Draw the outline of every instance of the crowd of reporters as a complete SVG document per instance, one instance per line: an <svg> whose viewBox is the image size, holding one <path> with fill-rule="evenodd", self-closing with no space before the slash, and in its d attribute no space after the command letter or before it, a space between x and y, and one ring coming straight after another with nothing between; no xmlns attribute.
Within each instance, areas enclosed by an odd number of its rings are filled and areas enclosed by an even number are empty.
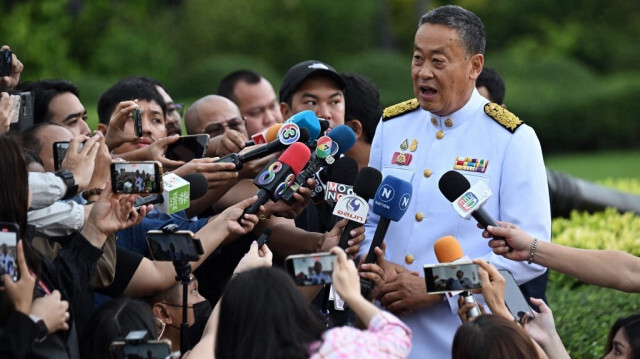
<svg viewBox="0 0 640 359"><path fill-rule="evenodd" d="M0 82L0 154L0 222L16 224L15 266L21 274L15 283L8 274L3 275L4 291L0 291L0 356L15 358L110 358L117 343L140 345L126 336L140 329L148 333L143 342L169 338L171 353L187 352L190 358L408 357L412 341L419 341L399 317L376 306L387 270L383 246L371 250L378 255L376 262L356 266L365 228L331 216L332 207L326 201L310 204L326 187L326 181L343 182L345 168L322 158L326 171L312 171L289 201L263 199L254 180L270 163L282 157L279 152L266 153L241 164L218 160L232 154L246 155L264 145L255 145L268 129L302 112L308 102L321 103L312 112L335 143L347 124L352 137L337 153L353 158L354 173L365 168L373 135L382 111L376 88L356 74L340 74L326 65L307 62L293 66L284 78L278 101L269 81L250 71L235 72L221 82L217 95L206 95L187 108L184 120L187 134L209 134L205 157L185 161L165 157L166 147L180 139L183 104L176 104L162 84L148 77L131 77L120 80L104 92L97 105L99 124L92 132L77 89L70 82L50 79L20 84L23 65L13 53L12 72ZM467 315L473 305L460 300L459 315L463 323L453 339L453 357L550 358L569 357L557 334L550 309L541 299L530 299L541 311L534 317L514 318L504 304L505 280L493 265L477 259L487 313L476 318ZM526 260L569 274L589 283L634 292L640 289L635 276L638 258L615 251L584 251L535 240L515 226L501 221L499 227L487 227L484 237L501 236L488 242L494 253L516 261ZM197 172L204 180L190 183L192 187L204 186L203 194L191 199L187 210L167 214L152 205L136 205L140 195L113 192L111 164L120 161L157 161L165 171L184 177ZM356 318L341 318L333 309L327 320L324 288L297 287L292 277L279 268L290 254L331 252L336 256L332 276L333 288ZM146 239L147 231L192 231L203 249L181 275L175 262L154 260ZM624 351L629 359L640 352L636 316L617 321L611 331L606 353ZM32 124L12 123L24 107L14 106L21 93L29 93L33 101ZM67 154L56 169L54 142L69 142ZM136 135L132 112L140 108L142 135ZM361 294L361 277L374 283L366 298ZM255 241L266 229L271 233L267 245ZM237 96L243 85L247 92L261 90L260 96ZM304 142L316 147L321 133ZM317 89L326 99L313 94Z"/></svg>

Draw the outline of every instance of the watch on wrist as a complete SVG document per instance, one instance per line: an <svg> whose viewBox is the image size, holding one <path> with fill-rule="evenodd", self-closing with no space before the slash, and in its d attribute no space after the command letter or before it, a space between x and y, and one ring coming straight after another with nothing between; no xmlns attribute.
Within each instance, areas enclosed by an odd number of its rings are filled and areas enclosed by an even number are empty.
<svg viewBox="0 0 640 359"><path fill-rule="evenodd" d="M44 341L49 334L48 328L47 327L43 319L35 315L31 314L28 316L33 320L37 327L37 331L36 342L40 342Z"/></svg>
<svg viewBox="0 0 640 359"><path fill-rule="evenodd" d="M55 175L61 178L67 187L67 191L62 199L66 200L72 198L77 194L78 190L78 186L75 182L73 174L70 170L57 170L59 171L54 172Z"/></svg>

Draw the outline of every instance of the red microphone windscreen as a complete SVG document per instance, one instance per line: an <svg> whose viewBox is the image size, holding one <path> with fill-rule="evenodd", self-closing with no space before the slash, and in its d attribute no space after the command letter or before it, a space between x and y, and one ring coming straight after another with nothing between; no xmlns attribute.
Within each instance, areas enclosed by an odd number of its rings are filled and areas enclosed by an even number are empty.
<svg viewBox="0 0 640 359"><path fill-rule="evenodd" d="M292 170L296 175L302 170L310 158L310 151L308 147L302 143L298 142L295 142L288 147L281 155L278 160L283 163L287 164Z"/></svg>
<svg viewBox="0 0 640 359"><path fill-rule="evenodd" d="M269 143L277 139L278 132L282 126L283 124L281 123L277 123L279 124L275 124L268 128L265 134L265 136L267 143Z"/></svg>
<svg viewBox="0 0 640 359"><path fill-rule="evenodd" d="M455 237L449 235L442 237L435 242L434 247L434 251L439 262L442 263L447 263L452 262L463 257L463 252L461 247L459 243Z"/></svg>

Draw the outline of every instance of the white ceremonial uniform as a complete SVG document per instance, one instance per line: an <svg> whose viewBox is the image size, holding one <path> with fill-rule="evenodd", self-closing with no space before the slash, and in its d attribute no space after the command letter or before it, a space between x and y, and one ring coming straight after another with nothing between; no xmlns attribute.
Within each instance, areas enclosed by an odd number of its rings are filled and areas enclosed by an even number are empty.
<svg viewBox="0 0 640 359"><path fill-rule="evenodd" d="M372 145L369 166L379 169L384 176L392 175L410 182L413 187L413 195L409 208L400 222L392 222L385 237L387 260L403 266L424 276L423 265L438 263L433 249L434 241L446 235L452 235L458 240L465 254L471 258L484 258L500 269L510 269L519 285L544 273L544 267L509 260L493 254L475 219L463 220L439 190L438 181L445 172L453 170L457 157L488 161L484 173L458 169L472 185L480 180L489 185L493 194L483 207L494 219L513 223L540 240L549 241L551 224L548 188L540 144L532 128L523 124L511 131L486 114L484 108L488 101L475 90L465 106L451 115L442 117L433 115L417 106L414 99L414 109L379 123ZM411 357L449 358L454 334L462 322L446 300L426 309L416 310L408 315L400 317L413 331ZM366 237L360 253L366 255L380 217L370 211L366 227Z"/></svg>

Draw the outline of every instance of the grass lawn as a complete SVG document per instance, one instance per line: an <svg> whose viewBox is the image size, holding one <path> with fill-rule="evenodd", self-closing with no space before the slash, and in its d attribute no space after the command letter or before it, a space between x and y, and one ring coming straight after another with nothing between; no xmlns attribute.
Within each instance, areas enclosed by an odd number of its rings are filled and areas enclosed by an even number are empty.
<svg viewBox="0 0 640 359"><path fill-rule="evenodd" d="M601 180L608 178L633 178L640 179L640 150L631 150L627 151L614 151L591 153L585 153L554 155L545 156L545 162L548 168L561 171L573 176L592 181Z"/></svg>

